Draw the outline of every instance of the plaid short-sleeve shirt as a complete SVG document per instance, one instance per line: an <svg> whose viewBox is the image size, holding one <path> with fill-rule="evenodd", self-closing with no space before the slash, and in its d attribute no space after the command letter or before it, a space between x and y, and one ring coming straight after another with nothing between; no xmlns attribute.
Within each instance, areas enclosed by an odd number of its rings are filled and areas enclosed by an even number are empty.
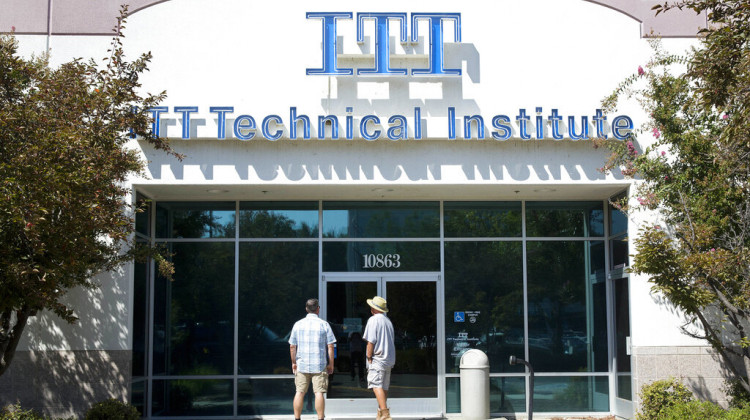
<svg viewBox="0 0 750 420"><path fill-rule="evenodd" d="M332 344L337 342L330 326L327 322L322 320L315 314L308 313L306 317L296 322L292 330L289 340L289 344L297 346L296 361L298 371L304 373L319 373L324 371L328 363L326 357L328 344Z"/></svg>

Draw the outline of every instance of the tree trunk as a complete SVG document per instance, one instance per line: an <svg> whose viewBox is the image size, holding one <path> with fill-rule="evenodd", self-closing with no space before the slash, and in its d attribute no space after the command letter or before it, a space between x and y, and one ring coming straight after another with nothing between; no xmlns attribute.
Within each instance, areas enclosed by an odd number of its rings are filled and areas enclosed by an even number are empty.
<svg viewBox="0 0 750 420"><path fill-rule="evenodd" d="M2 313L0 320L0 351L0 377L9 368L14 356L18 344L29 317L33 315L32 311L25 307L16 311L10 311ZM11 318L14 312L16 315L16 321L14 325L11 325Z"/></svg>

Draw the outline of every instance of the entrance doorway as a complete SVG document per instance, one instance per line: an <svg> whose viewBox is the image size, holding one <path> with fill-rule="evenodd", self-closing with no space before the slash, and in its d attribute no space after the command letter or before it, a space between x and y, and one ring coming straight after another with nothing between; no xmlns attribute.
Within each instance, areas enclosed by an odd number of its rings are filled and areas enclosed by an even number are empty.
<svg viewBox="0 0 750 420"><path fill-rule="evenodd" d="M376 295L384 297L388 303L388 315L394 326L396 353L396 364L392 370L391 381L388 397L388 403L394 413L401 415L435 416L441 414L442 410L438 397L438 331L437 324L438 312L437 275L409 275L389 273L385 274L360 276L350 273L324 276L324 318L331 324L337 340L335 370L330 384L326 409L332 415L374 415L377 405L372 391L367 388L365 360L366 343L361 338L371 310L365 301Z"/></svg>

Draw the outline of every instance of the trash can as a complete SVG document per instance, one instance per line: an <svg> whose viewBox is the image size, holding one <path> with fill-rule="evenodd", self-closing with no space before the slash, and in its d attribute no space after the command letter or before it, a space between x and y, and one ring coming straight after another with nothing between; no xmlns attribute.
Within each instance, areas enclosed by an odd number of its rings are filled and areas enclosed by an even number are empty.
<svg viewBox="0 0 750 420"><path fill-rule="evenodd" d="M490 418L489 399L489 359L483 351L476 349L470 349L463 354L460 360L460 390L461 410L462 420L484 420Z"/></svg>

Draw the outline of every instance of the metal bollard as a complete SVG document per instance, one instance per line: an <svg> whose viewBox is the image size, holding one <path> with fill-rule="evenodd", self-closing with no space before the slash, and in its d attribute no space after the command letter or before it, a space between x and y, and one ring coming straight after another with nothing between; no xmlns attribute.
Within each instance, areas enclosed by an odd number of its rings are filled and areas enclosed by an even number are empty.
<svg viewBox="0 0 750 420"><path fill-rule="evenodd" d="M530 374L530 388L529 395L527 395L527 412L528 420L533 420L533 406L534 384L534 371L530 363L522 359L519 359L512 355L511 354L509 361L510 365L520 364L524 364L529 370Z"/></svg>
<svg viewBox="0 0 750 420"><path fill-rule="evenodd" d="M462 420L482 420L489 419L490 412L489 403L489 360L485 353L477 349L470 349L463 354L460 360L460 382L461 408Z"/></svg>

